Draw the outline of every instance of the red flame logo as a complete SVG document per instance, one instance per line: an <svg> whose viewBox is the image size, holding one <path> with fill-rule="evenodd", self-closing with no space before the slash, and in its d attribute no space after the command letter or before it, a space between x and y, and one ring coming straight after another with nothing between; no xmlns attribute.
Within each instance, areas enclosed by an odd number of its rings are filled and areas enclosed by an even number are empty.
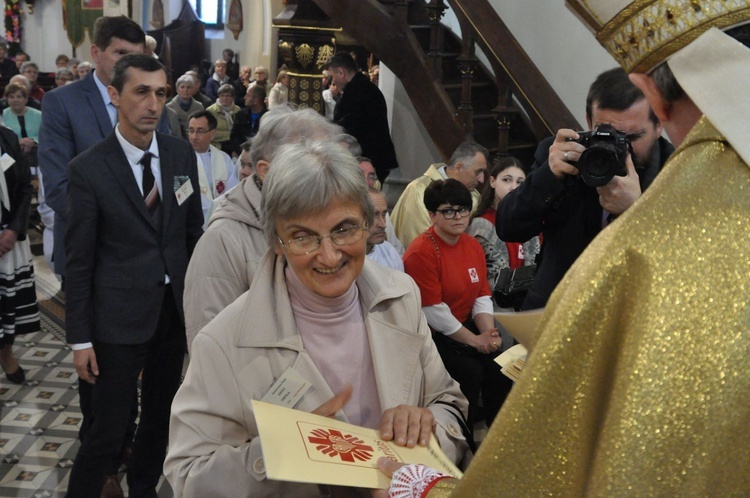
<svg viewBox="0 0 750 498"><path fill-rule="evenodd" d="M338 457L344 462L367 461L373 457L373 448L367 445L360 439L349 434L345 435L339 431L334 429L314 429L308 439L311 443L316 445L316 449L322 453L332 458Z"/></svg>

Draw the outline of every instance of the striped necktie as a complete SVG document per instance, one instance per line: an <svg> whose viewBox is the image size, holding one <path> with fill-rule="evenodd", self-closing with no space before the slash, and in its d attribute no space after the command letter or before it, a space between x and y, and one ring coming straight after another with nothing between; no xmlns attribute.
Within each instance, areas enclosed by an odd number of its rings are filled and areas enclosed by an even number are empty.
<svg viewBox="0 0 750 498"><path fill-rule="evenodd" d="M154 176L151 167L151 162L152 154L147 151L139 162L143 167L143 178L142 183L144 200L149 213L153 215L154 212L160 203L160 198Z"/></svg>

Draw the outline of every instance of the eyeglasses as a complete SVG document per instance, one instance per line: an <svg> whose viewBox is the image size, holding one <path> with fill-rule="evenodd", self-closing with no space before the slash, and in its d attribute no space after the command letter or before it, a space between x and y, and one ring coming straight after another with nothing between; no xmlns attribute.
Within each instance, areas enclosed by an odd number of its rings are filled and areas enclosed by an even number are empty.
<svg viewBox="0 0 750 498"><path fill-rule="evenodd" d="M316 251L320 248L322 241L327 238L330 238L333 244L337 246L346 246L360 241L368 227L361 225L357 225L349 227L341 228L333 231L325 236L314 235L298 237L290 239L285 242L277 236L279 242L288 252L298 255L308 255Z"/></svg>
<svg viewBox="0 0 750 498"><path fill-rule="evenodd" d="M435 211L441 213L445 219L450 220L455 219L457 214L462 218L467 217L471 211L470 207L462 206L458 208L451 208L439 209Z"/></svg>
<svg viewBox="0 0 750 498"><path fill-rule="evenodd" d="M188 134L193 135L204 135L208 133L213 130L198 129L194 129L190 128L188 130Z"/></svg>

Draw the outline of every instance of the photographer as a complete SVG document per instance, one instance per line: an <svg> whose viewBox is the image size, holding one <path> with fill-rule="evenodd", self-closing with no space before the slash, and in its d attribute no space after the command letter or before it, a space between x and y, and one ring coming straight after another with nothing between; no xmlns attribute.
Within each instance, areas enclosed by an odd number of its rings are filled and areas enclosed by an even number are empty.
<svg viewBox="0 0 750 498"><path fill-rule="evenodd" d="M620 67L601 73L590 87L586 105L586 120L590 130L608 124L616 130L624 132L630 144L630 151L617 174L605 185L597 187L590 186L581 177L577 163L586 149L584 144L589 141L574 130L560 129L555 137L544 139L537 148L532 169L525 182L506 196L498 206L496 218L496 230L501 240L523 242L542 232L543 242L540 261L534 283L521 308L526 310L544 307L551 293L575 260L602 229L617 216L629 208L652 182L674 149L670 143L661 137L662 127L642 93L629 80L625 72ZM589 146L597 139L592 137Z"/></svg>

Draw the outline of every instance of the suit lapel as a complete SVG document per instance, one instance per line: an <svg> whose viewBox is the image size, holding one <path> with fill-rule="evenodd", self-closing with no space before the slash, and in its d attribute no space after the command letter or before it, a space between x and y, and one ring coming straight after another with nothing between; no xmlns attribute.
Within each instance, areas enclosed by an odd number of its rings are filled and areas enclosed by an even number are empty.
<svg viewBox="0 0 750 498"><path fill-rule="evenodd" d="M90 106L93 110L98 124L103 137L107 137L114 130L107 110L93 76L93 74L87 75L87 79L82 82L85 86L87 93L86 97Z"/></svg>
<svg viewBox="0 0 750 498"><path fill-rule="evenodd" d="M124 191L129 200L133 203L136 209L148 222L153 228L158 230L158 228L146 207L145 202L136 181L129 163L114 133L111 133L106 139L109 152L106 156L105 161L113 175Z"/></svg>
<svg viewBox="0 0 750 498"><path fill-rule="evenodd" d="M169 148L163 146L164 139L157 137L159 148L159 159L161 174L162 189L161 196L162 224L163 229L162 233L166 235L169 221L175 201L174 198L174 166L175 162L173 156L174 152ZM156 137L156 131L154 136Z"/></svg>

